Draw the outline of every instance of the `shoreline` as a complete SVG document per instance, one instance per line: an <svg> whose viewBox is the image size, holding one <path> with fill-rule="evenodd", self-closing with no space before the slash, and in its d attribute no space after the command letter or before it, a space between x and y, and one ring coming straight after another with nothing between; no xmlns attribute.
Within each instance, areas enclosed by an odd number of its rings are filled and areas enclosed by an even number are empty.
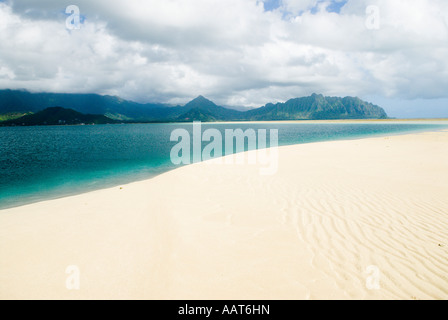
<svg viewBox="0 0 448 320"><path fill-rule="evenodd" d="M448 178L448 131L426 132L323 142L280 147L279 171L275 176L261 177L256 166L244 165L218 165L206 161L169 171L150 179L73 196L35 203L0 211L0 298L7 299L273 299L448 299L448 266L443 263L448 251L448 191L445 186ZM79 266L81 277L81 290L69 290L65 287L67 266ZM366 280L375 275L366 272L372 265L380 270L379 290L366 289Z"/></svg>
<svg viewBox="0 0 448 320"><path fill-rule="evenodd" d="M287 123L296 124L308 124L324 124L345 123L343 124L352 123L393 123L395 122L400 123L404 122L415 123L424 123L426 122L430 123L437 122L444 123L448 123L448 118L434 118L428 119L422 118L420 119L346 119L324 120L286 120L264 121L239 121L217 122L205 122L202 124L247 124L251 123L268 124L278 123L289 124ZM190 121L186 124L191 123Z"/></svg>
<svg viewBox="0 0 448 320"><path fill-rule="evenodd" d="M448 118L426 118L404 119L392 119L345 119L323 120L283 120L261 121L246 121L248 120L235 121L202 122L202 124L334 124L341 123L345 124L350 123L401 123L405 122L414 123L432 123L437 122L444 123L448 123ZM193 122L123 122L104 124L84 124L62 125L29 125L25 126L21 125L2 125L0 121L0 128L42 127L80 127L99 126L122 125L130 125L141 124L158 125L162 124L183 125L193 124Z"/></svg>
<svg viewBox="0 0 448 320"><path fill-rule="evenodd" d="M29 201L21 204L13 205L4 208L0 207L0 215L3 211L35 204L43 202L57 200L80 195L101 190L105 190L153 179L159 176L182 168L182 166L172 168L166 171L163 171L151 177L141 177L141 178L121 183L111 183L107 186L99 187L90 190L86 192L78 192L66 193L62 195L56 195L38 200ZM294 144L281 145L279 148L319 143L338 141L352 141L384 137L393 136L398 136L428 132L438 132L448 130L448 118L447 121L442 124L447 124L447 128L428 128L417 130L413 130L394 133L387 133L375 134L364 136L348 138L349 137L333 140L316 141L310 142L305 142ZM327 123L330 124L339 123L346 124L351 122L355 124L361 122L372 122L372 120L326 120L324 121L305 121L271 122L221 122L217 124L240 124L259 123L263 124L276 123L281 123L285 124L290 123L296 123L323 124ZM388 119L373 120L374 123L381 122L390 123ZM212 125L218 123L202 123L202 125ZM427 121L434 121L431 119L427 119ZM173 125L180 124L178 123L173 123ZM403 120L404 122L408 122L407 120ZM245 151L242 153L246 153L249 151Z"/></svg>

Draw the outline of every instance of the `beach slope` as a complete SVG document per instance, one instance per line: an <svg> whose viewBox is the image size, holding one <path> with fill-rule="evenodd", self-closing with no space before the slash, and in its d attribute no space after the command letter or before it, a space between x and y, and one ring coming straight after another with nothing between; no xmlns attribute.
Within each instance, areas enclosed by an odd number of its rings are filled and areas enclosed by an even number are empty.
<svg viewBox="0 0 448 320"><path fill-rule="evenodd" d="M226 165L203 163L181 168L147 181L56 200L0 211L0 299L448 299L448 132L425 133L347 141L326 142L279 148L279 169L276 175L263 176L256 165Z"/></svg>

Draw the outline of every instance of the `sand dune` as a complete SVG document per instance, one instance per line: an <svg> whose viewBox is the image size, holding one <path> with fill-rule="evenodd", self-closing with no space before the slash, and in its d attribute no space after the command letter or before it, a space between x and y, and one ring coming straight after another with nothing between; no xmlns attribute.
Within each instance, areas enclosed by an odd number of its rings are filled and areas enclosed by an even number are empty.
<svg viewBox="0 0 448 320"><path fill-rule="evenodd" d="M279 172L272 176L261 176L256 165L224 165L201 163L178 169L147 181L62 199L6 210L0 212L0 298L5 299L343 299L448 299L448 132L427 133L349 141L327 142L279 148ZM80 290L67 290L67 266L78 266L80 273Z"/></svg>

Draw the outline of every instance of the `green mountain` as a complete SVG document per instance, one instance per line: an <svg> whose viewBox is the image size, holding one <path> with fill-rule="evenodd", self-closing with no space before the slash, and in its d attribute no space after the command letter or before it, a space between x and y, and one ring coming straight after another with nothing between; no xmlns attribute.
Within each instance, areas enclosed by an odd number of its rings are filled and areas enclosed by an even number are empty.
<svg viewBox="0 0 448 320"><path fill-rule="evenodd" d="M59 107L52 107L36 113L23 116L17 119L9 120L1 123L0 125L11 126L27 126L50 125L69 125L92 124L112 124L117 122L103 115L95 115L83 114L73 110Z"/></svg>
<svg viewBox="0 0 448 320"><path fill-rule="evenodd" d="M95 95L97 94L70 94L48 93L31 93L26 91L14 90L0 90L0 114L13 113L26 113L31 112L35 113L50 107L61 106L68 109L72 109L85 114L107 114L112 117L118 119L124 118L138 120L144 120L149 119L153 116L157 118L165 116L169 111L166 105L158 104L140 104L135 102L124 100L118 97Z"/></svg>
<svg viewBox="0 0 448 320"><path fill-rule="evenodd" d="M194 108L184 114L183 114L175 119L176 122L191 122L195 121L208 122L215 122L219 120L210 112L203 110L199 108Z"/></svg>
<svg viewBox="0 0 448 320"><path fill-rule="evenodd" d="M216 121L263 121L286 120L319 120L342 119L387 119L387 114L382 108L355 97L340 98L336 97L326 97L317 94L307 97L292 99L284 103L270 104L260 108L247 111L240 111L219 106L201 95L184 106L172 107L160 104L141 104L116 97L85 94L30 93L26 91L0 90L0 117L13 114L17 115L31 113L35 113L47 108L58 106L85 114L89 113L108 116L108 118L123 122L174 122L197 121L209 122Z"/></svg>
<svg viewBox="0 0 448 320"><path fill-rule="evenodd" d="M356 98L350 97L343 98L333 97L325 97L322 95L313 94L313 96L294 99L292 99L284 103L269 104L261 108L246 112L247 119L252 121L281 120L322 120L345 119L385 119L388 117L384 109Z"/></svg>
<svg viewBox="0 0 448 320"><path fill-rule="evenodd" d="M286 120L324 120L347 119L384 119L388 118L387 114L384 109L355 97L347 97L343 98L335 97L325 97L322 95L313 94L312 96L302 98L292 99L284 103L269 104L264 107L243 112L228 109L218 106L201 96L189 103L184 108L188 111L187 116L183 115L177 119L188 121L210 119L209 121L263 121ZM190 110L196 110L193 115Z"/></svg>
<svg viewBox="0 0 448 320"><path fill-rule="evenodd" d="M192 113L198 115L198 114L215 119L214 121L219 121L240 120L244 119L244 112L234 110L225 108L217 105L211 101L207 99L202 96L201 95L184 106L184 111L188 112L179 118L185 118L185 115L190 116Z"/></svg>

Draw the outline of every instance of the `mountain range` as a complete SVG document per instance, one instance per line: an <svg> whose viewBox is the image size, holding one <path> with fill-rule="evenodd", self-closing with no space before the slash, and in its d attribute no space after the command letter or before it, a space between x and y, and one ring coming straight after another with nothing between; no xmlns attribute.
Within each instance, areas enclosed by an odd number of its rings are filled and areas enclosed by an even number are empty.
<svg viewBox="0 0 448 320"><path fill-rule="evenodd" d="M0 123L0 126L27 126L50 125L70 125L93 124L114 124L118 122L103 115L83 114L74 110L60 107L52 107L32 114L28 114L16 119L11 119Z"/></svg>
<svg viewBox="0 0 448 320"><path fill-rule="evenodd" d="M27 114L33 114L48 108L59 107L73 110L79 113L101 115L113 120L123 122L180 122L201 121L205 122L224 121L265 121L288 120L319 120L342 119L384 119L388 117L384 109L355 97L325 97L319 94L314 94L308 97L292 99L284 103L268 104L260 108L244 111L240 111L219 106L201 95L184 106L170 106L162 104L142 104L117 97L88 94L33 93L17 90L0 90L0 120L11 120Z"/></svg>

